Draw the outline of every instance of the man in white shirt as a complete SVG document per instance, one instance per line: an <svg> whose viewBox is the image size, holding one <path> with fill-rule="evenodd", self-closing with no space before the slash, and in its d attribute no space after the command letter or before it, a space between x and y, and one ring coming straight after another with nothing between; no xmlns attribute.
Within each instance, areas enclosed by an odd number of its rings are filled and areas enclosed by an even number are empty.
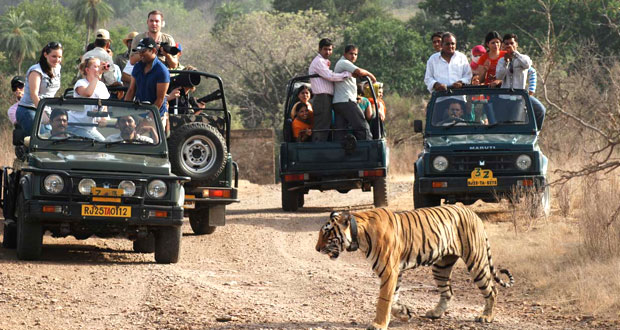
<svg viewBox="0 0 620 330"><path fill-rule="evenodd" d="M507 52L505 56L498 61L496 68L496 78L502 80L501 88L527 89L528 85L528 72L532 65L532 61L529 56L522 54L518 52L518 39L516 34L506 34L503 38L503 49ZM542 103L533 96L529 96L532 104L536 120L538 130L541 129L544 119L546 110Z"/></svg>
<svg viewBox="0 0 620 330"><path fill-rule="evenodd" d="M314 142L319 141L326 141L328 136L328 132L314 131L317 130L326 130L330 128L332 118L331 109L334 92L334 86L333 82L341 81L352 76L350 72L335 73L330 70L330 63L329 59L333 50L333 43L329 38L320 39L319 46L319 51L317 55L310 64L309 71L309 75L318 74L320 77L310 79L311 86L314 96L312 102L314 121L313 133L312 138Z"/></svg>
<svg viewBox="0 0 620 330"><path fill-rule="evenodd" d="M437 91L444 91L450 88L460 88L465 84L471 83L472 72L466 55L456 50L456 38L453 33L447 32L442 37L442 46L441 51L431 55L427 63L426 71L424 81L427 87L430 92Z"/></svg>
<svg viewBox="0 0 620 330"><path fill-rule="evenodd" d="M353 64L357 60L358 54L358 48L353 45L346 45L344 54L335 65L334 72L336 73L347 72L351 73L352 77L347 78L341 82L336 82L334 85L333 107L337 117L337 123L336 128L341 129L346 128L344 122L340 119L345 119L352 127L354 136L359 140L367 140L371 139L371 133L368 123L365 119L364 115L359 109L357 105L357 86L355 77L363 77L368 76L374 84L376 77L368 71L358 67ZM342 140L345 134L343 131L336 131L334 140Z"/></svg>

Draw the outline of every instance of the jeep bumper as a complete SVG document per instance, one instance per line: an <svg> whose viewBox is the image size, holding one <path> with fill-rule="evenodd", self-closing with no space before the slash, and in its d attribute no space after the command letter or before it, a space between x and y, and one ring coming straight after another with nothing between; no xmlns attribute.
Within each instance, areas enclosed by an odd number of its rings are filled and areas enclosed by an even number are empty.
<svg viewBox="0 0 620 330"><path fill-rule="evenodd" d="M116 204L85 202L70 202L39 200L27 200L24 205L25 211L28 215L24 218L30 222L40 222L44 224L76 224L117 227L170 226L181 226L183 223L183 208L179 206L151 205L147 204L142 205L138 204ZM118 207L119 206L130 207L131 211L131 215L127 217L93 216L82 216L82 205L93 205Z"/></svg>
<svg viewBox="0 0 620 330"><path fill-rule="evenodd" d="M522 176L497 176L497 185L489 186L468 186L468 177L426 177L418 178L420 190L419 193L433 195L440 195L443 197L449 196L479 198L489 198L512 193L515 188L533 188L540 190L547 184L546 177L542 175L526 175Z"/></svg>

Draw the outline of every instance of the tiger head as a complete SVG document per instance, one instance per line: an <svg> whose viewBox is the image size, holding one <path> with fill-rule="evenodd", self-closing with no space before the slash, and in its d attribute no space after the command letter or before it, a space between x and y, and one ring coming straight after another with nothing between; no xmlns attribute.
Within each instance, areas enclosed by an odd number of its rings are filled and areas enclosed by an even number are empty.
<svg viewBox="0 0 620 330"><path fill-rule="evenodd" d="M337 259L339 255L343 250L354 251L358 248L356 236L357 234L357 226L353 217L350 213L346 213L342 214L337 212L332 212L330 216L330 220L323 226L319 232L319 237L316 246L317 251L328 255L333 260Z"/></svg>

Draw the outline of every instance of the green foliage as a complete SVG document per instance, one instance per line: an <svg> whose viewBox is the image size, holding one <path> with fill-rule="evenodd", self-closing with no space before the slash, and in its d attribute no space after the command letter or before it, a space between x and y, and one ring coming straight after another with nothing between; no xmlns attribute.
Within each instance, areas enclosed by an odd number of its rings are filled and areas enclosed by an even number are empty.
<svg viewBox="0 0 620 330"><path fill-rule="evenodd" d="M427 47L419 34L412 30L408 29L404 23L396 19L388 19L372 18L363 21L346 30L344 34L345 41L339 50L343 49L345 44L356 44L359 49L359 55L357 65L371 72L381 81L385 83L386 92L394 92L404 95L409 95L415 92L423 92L425 89L423 81L427 52Z"/></svg>
<svg viewBox="0 0 620 330"><path fill-rule="evenodd" d="M90 41L90 34L102 23L108 20L114 13L113 8L108 4L102 0L75 0L71 7L71 11L72 11L76 22L82 22L86 25L87 33L85 44L86 46Z"/></svg>
<svg viewBox="0 0 620 330"><path fill-rule="evenodd" d="M285 95L286 84L293 76L307 74L308 66L316 51L317 41L322 37L328 36L335 39L339 34L329 26L327 18L323 13L312 11L297 13L279 13L255 12L244 15L233 24L228 25L216 36L217 40L210 52L211 63L226 83L229 100L240 107L241 120L246 128L267 127L281 127L283 115L282 105Z"/></svg>
<svg viewBox="0 0 620 330"><path fill-rule="evenodd" d="M273 0L273 9L284 12L297 12L311 9L325 12L330 18L331 24L336 25L345 25L350 22L354 22L373 17L387 17L387 9L390 5L391 1L383 0L317 0L313 1L299 0Z"/></svg>
<svg viewBox="0 0 620 330"><path fill-rule="evenodd" d="M36 53L41 47L38 40L39 33L32 28L32 21L25 18L23 11L18 14L14 12L10 12L0 18L0 48L11 56L9 57L14 61L17 68L18 73L22 74L22 63L25 58L34 58Z"/></svg>
<svg viewBox="0 0 620 330"><path fill-rule="evenodd" d="M81 42L83 38L79 28L77 28L70 11L56 0L31 0L22 2L17 6L11 8L5 15L12 13L18 14L23 12L26 19L34 22L33 28L39 32L39 44L43 46L52 41L62 42L63 47L63 64L61 82L62 80L61 90L69 86L77 71L75 67L76 61L82 53L83 48ZM24 63L26 69L38 60L40 53L40 48L31 63Z"/></svg>

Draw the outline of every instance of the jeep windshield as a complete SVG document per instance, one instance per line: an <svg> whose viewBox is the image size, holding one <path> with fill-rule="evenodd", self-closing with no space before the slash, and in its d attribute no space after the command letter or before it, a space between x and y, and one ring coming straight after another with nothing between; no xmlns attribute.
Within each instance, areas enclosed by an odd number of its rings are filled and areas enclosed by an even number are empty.
<svg viewBox="0 0 620 330"><path fill-rule="evenodd" d="M528 125L530 121L526 99L523 94L508 90L495 90L492 92L477 88L478 89L467 89L456 92L452 95L436 97L431 110L432 114L431 125L435 127L443 127L447 129L456 126L483 126L489 128L507 125L507 126Z"/></svg>
<svg viewBox="0 0 620 330"><path fill-rule="evenodd" d="M146 145L158 145L161 140L158 125L155 120L156 113L150 107L138 107L134 104L121 102L101 103L96 101L80 102L78 99L62 102L47 102L36 124L37 130L37 138L43 141L51 141L54 145L70 143L87 142L92 144L113 145L127 144Z"/></svg>

